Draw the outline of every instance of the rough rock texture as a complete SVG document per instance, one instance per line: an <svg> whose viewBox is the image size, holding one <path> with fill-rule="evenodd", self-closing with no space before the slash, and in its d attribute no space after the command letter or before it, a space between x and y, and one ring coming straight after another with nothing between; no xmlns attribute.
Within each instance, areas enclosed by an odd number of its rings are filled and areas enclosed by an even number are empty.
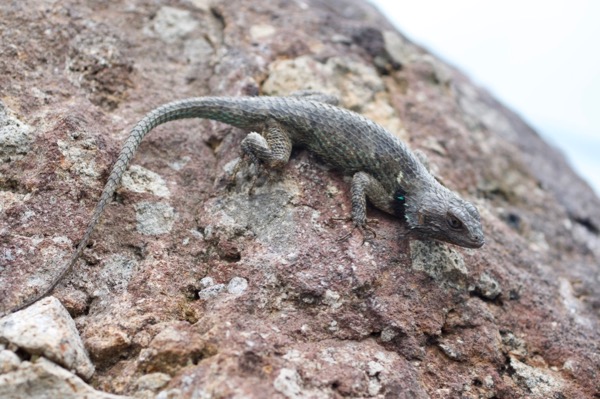
<svg viewBox="0 0 600 399"><path fill-rule="evenodd" d="M106 393L93 389L78 377L70 373L66 370L42 357L34 361L24 361L12 371L0 375L0 396L4 399L45 398L78 399L82 398L89 399L125 399L128 397Z"/></svg>
<svg viewBox="0 0 600 399"><path fill-rule="evenodd" d="M94 367L86 353L73 320L58 300L53 297L48 297L19 312L12 314L0 319L0 343L9 344L30 355L43 356L88 379L94 374Z"/></svg>
<svg viewBox="0 0 600 399"><path fill-rule="evenodd" d="M89 383L102 392L152 398L340 398L600 398L600 200L568 167L562 156L514 114L451 67L404 39L374 8L358 0L282 0L278 1L142 0L0 1L0 307L7 310L44 288L68 258L80 236L128 129L151 108L178 98L205 95L285 94L300 89L316 89L340 96L343 105L377 121L428 155L432 170L445 184L479 205L488 242L480 251L403 239L401 222L372 209L369 216L378 218L377 239L364 245L359 234L339 242L352 226L335 218L349 216L348 180L299 149L283 173L259 179L253 193L244 178L228 189L226 183L246 132L210 121L181 121L160 127L143 142L127 182L119 191L78 265L53 293L70 312L97 371ZM25 355L8 345L0 354L2 372L11 374Z"/></svg>

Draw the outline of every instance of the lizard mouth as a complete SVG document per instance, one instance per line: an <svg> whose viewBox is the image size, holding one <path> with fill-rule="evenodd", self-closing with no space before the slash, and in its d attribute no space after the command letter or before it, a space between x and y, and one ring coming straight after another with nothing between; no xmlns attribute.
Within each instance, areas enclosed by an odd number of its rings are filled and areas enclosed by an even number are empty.
<svg viewBox="0 0 600 399"><path fill-rule="evenodd" d="M457 244L468 248L481 248L485 243L485 239L481 236L477 237L473 240L468 241L460 244Z"/></svg>
<svg viewBox="0 0 600 399"><path fill-rule="evenodd" d="M460 236L448 238L449 237L444 237L444 241L460 246L467 248L481 248L485 243L485 239L482 233L478 234L474 234L466 236Z"/></svg>
<svg viewBox="0 0 600 399"><path fill-rule="evenodd" d="M433 238L439 241L467 248L474 248L472 249L481 248L485 243L485 239L483 234L478 234L467 236L458 236L450 237L446 235L442 234L431 234L431 231L426 234L417 234L419 239L429 239Z"/></svg>

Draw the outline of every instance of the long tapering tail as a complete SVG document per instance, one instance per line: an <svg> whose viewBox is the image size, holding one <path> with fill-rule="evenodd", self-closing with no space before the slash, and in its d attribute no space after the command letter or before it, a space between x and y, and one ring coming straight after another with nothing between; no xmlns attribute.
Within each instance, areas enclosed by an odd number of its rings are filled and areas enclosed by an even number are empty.
<svg viewBox="0 0 600 399"><path fill-rule="evenodd" d="M200 97L175 101L161 106L150 112L134 126L125 142L112 170L84 234L75 251L68 262L47 288L36 296L17 307L12 309L11 313L27 307L51 293L65 275L71 271L74 265L88 243L91 235L105 208L112 198L121 181L122 177L135 153L144 137L157 126L170 121L189 118L204 118L217 120L239 127L249 126L265 118L264 109L252 108L252 98L234 97Z"/></svg>

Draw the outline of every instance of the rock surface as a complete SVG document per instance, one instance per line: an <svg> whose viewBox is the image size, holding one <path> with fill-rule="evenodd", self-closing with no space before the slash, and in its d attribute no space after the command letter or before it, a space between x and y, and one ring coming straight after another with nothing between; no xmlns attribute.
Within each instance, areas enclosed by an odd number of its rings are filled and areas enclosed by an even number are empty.
<svg viewBox="0 0 600 399"><path fill-rule="evenodd" d="M336 219L350 214L348 179L304 151L297 150L283 173L259 178L251 194L249 180L239 177L235 188L227 188L228 175L240 154L239 143L247 133L213 121L178 121L158 128L142 143L125 186L120 189L74 271L53 292L71 314L96 370L90 382L95 389L113 394L166 398L328 398L349 397L392 398L592 398L600 396L600 200L571 170L560 153L542 141L530 127L459 72L405 39L372 7L358 0L256 1L66 0L0 3L0 288L0 309L8 310L43 289L68 259L85 226L128 129L150 109L174 99L205 95L280 95L303 89L315 89L339 96L344 106L375 120L427 155L433 172L446 185L477 204L482 215L487 244L479 251L404 239L402 222L372 209L368 216L378 218L377 239L363 245L360 235L338 241L352 226ZM1 352L0 382L24 369L38 368L52 378L30 378L33 393L78 378L43 358L30 359L6 345Z"/></svg>
<svg viewBox="0 0 600 399"><path fill-rule="evenodd" d="M0 396L4 399L43 398L79 399L83 398L90 399L128 399L124 396L111 394L95 390L88 385L78 377L59 366L42 357L32 362L24 361L13 371L6 373L0 375Z"/></svg>
<svg viewBox="0 0 600 399"><path fill-rule="evenodd" d="M94 367L86 352L74 322L66 310L55 297L47 297L20 311L6 316L0 320L0 342L4 343L26 353L30 356L43 356L61 365L69 370L73 370L85 379L89 379L94 373Z"/></svg>

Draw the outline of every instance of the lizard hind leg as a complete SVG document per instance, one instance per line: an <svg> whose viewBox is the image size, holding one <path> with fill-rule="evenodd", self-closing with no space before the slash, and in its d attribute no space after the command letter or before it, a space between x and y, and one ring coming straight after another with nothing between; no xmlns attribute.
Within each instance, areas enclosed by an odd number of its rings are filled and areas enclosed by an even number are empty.
<svg viewBox="0 0 600 399"><path fill-rule="evenodd" d="M263 162L268 168L280 169L284 167L289 160L291 154L292 146L290 135L278 124L274 122L269 122L261 135L255 131L248 134L241 143L241 147L244 153L249 156L253 162Z"/></svg>
<svg viewBox="0 0 600 399"><path fill-rule="evenodd" d="M261 167L265 166L270 178L272 170L281 170L288 162L291 154L292 146L292 142L289 134L280 125L275 122L269 122L261 134L254 132L249 133L240 144L245 157L236 166L231 177L234 179L241 167L250 163L255 165L257 169L255 174L252 177L250 192L252 192L257 179L261 172Z"/></svg>

